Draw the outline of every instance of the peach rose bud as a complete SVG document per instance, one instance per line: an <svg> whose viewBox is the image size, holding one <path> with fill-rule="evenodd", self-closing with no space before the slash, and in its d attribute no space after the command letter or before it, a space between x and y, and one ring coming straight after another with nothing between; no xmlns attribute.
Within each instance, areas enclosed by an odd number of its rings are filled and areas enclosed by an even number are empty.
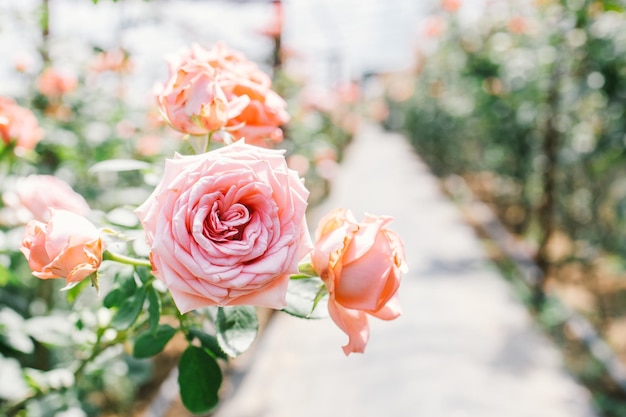
<svg viewBox="0 0 626 417"><path fill-rule="evenodd" d="M397 293L402 275L407 269L403 245L396 233L386 227L392 221L392 217L367 215L362 223L358 223L351 212L341 209L335 209L320 220L316 233L317 240L312 255L312 263L314 268L324 282L329 293L328 309L331 318L349 338L348 344L343 347L344 353L363 352L370 334L367 314L385 320L395 319L402 313L397 298Z"/></svg>
<svg viewBox="0 0 626 417"><path fill-rule="evenodd" d="M65 278L67 284L78 282L97 271L101 264L103 253L103 244L98 229L84 217L68 211L51 209L51 216L48 223L44 223L34 220L28 223L20 246L21 251L27 259L30 268L35 276L41 279Z"/></svg>

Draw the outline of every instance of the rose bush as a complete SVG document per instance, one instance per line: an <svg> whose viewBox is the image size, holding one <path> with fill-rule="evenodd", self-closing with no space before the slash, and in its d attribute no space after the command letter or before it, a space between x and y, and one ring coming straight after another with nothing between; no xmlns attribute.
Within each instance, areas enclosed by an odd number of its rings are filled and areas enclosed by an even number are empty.
<svg viewBox="0 0 626 417"><path fill-rule="evenodd" d="M136 211L144 227L152 252L154 272L168 287L179 309L183 313L200 307L214 305L253 305L282 309L285 304L285 294L290 275L298 272L298 261L310 250L309 237L305 219L308 192L295 171L288 169L282 152L260 148L240 142L217 150L193 156L178 156L166 161L164 177L149 199Z"/></svg>
<svg viewBox="0 0 626 417"><path fill-rule="evenodd" d="M28 261L29 266L35 276L41 279L65 278L67 284L78 282L97 271L101 264L104 246L99 232L94 225L85 218L69 211L51 209L50 220L46 223L33 220L27 224L20 249Z"/></svg>
<svg viewBox="0 0 626 417"><path fill-rule="evenodd" d="M17 416L40 408L61 413L80 403L92 415L114 413L123 409L92 404L93 387L98 387L96 395L132 404L138 387L150 376L136 366L163 351L177 335L188 344L178 359L178 383L181 401L190 412L206 415L218 405L224 363L249 349L258 334L257 306L280 309L295 316L309 319L328 316L322 307L331 292L333 303L349 298L343 286L317 276L309 260L312 248L305 216L311 188L317 200L327 192L327 183L314 180L329 177L347 141L328 116L312 127L303 119L291 127L288 148L292 170L283 152L263 148L282 139L281 125L289 120L284 99L271 89L272 79L241 54L220 44L209 50L197 46L170 59L170 76L157 98L163 118L158 126L131 117L134 112L117 105L125 95L122 83L127 75L125 54L102 55L86 76L80 77L77 94L65 95L71 88L41 91L29 102L52 134L32 152L11 154L20 136L12 132L0 154L1 169L8 168L11 174L0 186L0 243L9 242L27 223L20 245L0 257L0 286L2 300L12 300L13 284L32 288L28 300L37 299L37 310L20 301L4 307L0 319L0 362L8 351L12 362L34 363L46 355L55 359L36 373L18 369L7 377L25 389L7 398L0 388L0 415ZM187 135L196 156L176 155L159 168L160 155L191 150L163 134L164 122ZM53 173L62 177L72 173L76 186L99 210L92 212L85 200L57 177L32 173ZM42 326L37 312L70 309L73 314L60 314ZM93 101L110 96L105 80L119 86L112 101L89 108ZM63 293L59 281L22 280L28 269L39 279L65 278ZM32 325L5 327L7 314ZM136 371L113 376L101 369L127 369L129 362ZM26 119L0 116L0 129ZM49 332L32 331L46 326L63 329L52 341ZM63 371L67 377L65 385L53 384L54 373ZM90 282L99 293L103 281L101 298L85 290ZM21 337L3 337L19 326ZM339 304L331 307L335 320L341 313ZM372 281L373 295L381 292L378 281ZM380 315L392 302L383 300L387 306L373 313ZM34 347L32 340L41 344L44 354ZM63 398L50 407L49 398ZM101 71L117 71L112 78ZM0 364L0 374L7 375L6 368ZM307 188L299 175L307 175ZM136 147L128 149L134 138Z"/></svg>
<svg viewBox="0 0 626 417"><path fill-rule="evenodd" d="M362 223L358 223L351 212L341 209L335 209L320 220L316 233L316 242L312 255L312 265L323 281L329 293L328 308L330 316L340 329L348 335L349 341L343 348L346 355L353 352L363 352L368 341L369 335L368 314L384 320L395 319L402 313L396 295L400 282L402 273L407 269L403 245L397 234L386 227L393 219L389 217L367 215Z"/></svg>

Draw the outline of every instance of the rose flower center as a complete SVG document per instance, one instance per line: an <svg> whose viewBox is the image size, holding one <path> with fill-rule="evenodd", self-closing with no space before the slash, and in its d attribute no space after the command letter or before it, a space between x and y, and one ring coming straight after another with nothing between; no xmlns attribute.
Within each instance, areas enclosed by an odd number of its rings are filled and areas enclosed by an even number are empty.
<svg viewBox="0 0 626 417"><path fill-rule="evenodd" d="M243 233L246 226L250 220L250 214L248 208L242 204L236 203L224 210L223 205L221 201L215 201L212 206L210 212L204 222L204 226L205 236L212 240L217 242L234 241L238 241L242 239Z"/></svg>

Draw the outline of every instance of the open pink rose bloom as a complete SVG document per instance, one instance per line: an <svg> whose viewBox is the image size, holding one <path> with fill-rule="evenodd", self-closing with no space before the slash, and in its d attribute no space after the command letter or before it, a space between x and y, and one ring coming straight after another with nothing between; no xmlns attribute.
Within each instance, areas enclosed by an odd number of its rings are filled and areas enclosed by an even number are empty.
<svg viewBox="0 0 626 417"><path fill-rule="evenodd" d="M151 248L154 273L169 289L179 310L183 313L200 307L216 305L255 305L279 309L284 307L286 290L290 275L298 272L298 262L310 249L310 239L305 220L308 192L295 171L288 169L282 151L264 149L240 142L207 153L191 156L178 155L166 161L164 177L151 196L136 212L144 227Z"/></svg>
<svg viewBox="0 0 626 417"><path fill-rule="evenodd" d="M349 343L342 348L346 354L354 352L363 352L368 341L369 333L368 314L384 320L396 319L402 313L396 295L400 284L401 276L407 269L403 245L397 234L386 227L392 221L392 217L367 215L362 223L358 223L351 212L341 209L335 209L320 220L316 234L317 241L312 256L313 266L325 283L329 293L328 307L330 316L340 329L349 336Z"/></svg>

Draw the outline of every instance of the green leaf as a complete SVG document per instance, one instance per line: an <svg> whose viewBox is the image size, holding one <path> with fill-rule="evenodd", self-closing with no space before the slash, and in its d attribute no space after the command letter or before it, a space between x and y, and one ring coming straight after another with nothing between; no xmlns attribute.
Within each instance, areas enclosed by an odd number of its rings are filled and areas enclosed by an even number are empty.
<svg viewBox="0 0 626 417"><path fill-rule="evenodd" d="M287 306L282 310L296 317L308 319L318 319L327 317L326 298L327 292L325 286L320 278L315 277L306 279L290 280L286 296Z"/></svg>
<svg viewBox="0 0 626 417"><path fill-rule="evenodd" d="M7 268L0 264L0 287L4 286L9 282L10 276L9 270Z"/></svg>
<svg viewBox="0 0 626 417"><path fill-rule="evenodd" d="M151 357L161 352L169 341L170 341L177 331L178 330L169 325L165 324L158 327L156 331L154 332L149 329L138 335L133 346L133 356L137 358L146 358Z"/></svg>
<svg viewBox="0 0 626 417"><path fill-rule="evenodd" d="M220 348L227 354L232 357L236 357L247 350L255 340L258 329L258 320L256 310L253 306L233 306L231 307L220 307L218 311L216 324L217 338Z"/></svg>
<svg viewBox="0 0 626 417"><path fill-rule="evenodd" d="M149 321L150 331L153 332L157 329L159 324L161 312L161 302L158 294L154 287L150 286L147 291L148 303L148 307Z"/></svg>
<svg viewBox="0 0 626 417"><path fill-rule="evenodd" d="M69 287L65 290L66 294L67 300L70 305L74 303L79 295L82 291L90 282L89 280L85 279L80 281L76 285Z"/></svg>
<svg viewBox="0 0 626 417"><path fill-rule="evenodd" d="M146 287L140 287L135 294L124 300L111 320L111 326L117 330L125 330L132 326L141 312L146 296Z"/></svg>
<svg viewBox="0 0 626 417"><path fill-rule="evenodd" d="M222 375L221 370L215 359L202 348L190 345L183 353L180 359L178 367L179 373L178 381L179 385L181 399L185 407L194 414L206 414L215 408L219 401L218 393L222 380Z"/></svg>
<svg viewBox="0 0 626 417"><path fill-rule="evenodd" d="M119 307L123 302L137 292L137 284L135 281L133 274L133 269L128 269L116 274L115 281L116 283L112 290L107 294L103 300L103 305L108 308Z"/></svg>
<svg viewBox="0 0 626 417"><path fill-rule="evenodd" d="M316 272L311 263L304 263L299 265L299 274L297 275L304 275L310 277L314 277L318 276L317 272Z"/></svg>
<svg viewBox="0 0 626 417"><path fill-rule="evenodd" d="M212 335L206 333L198 329L191 329L189 332L190 334L198 339L203 347L213 354L212 356L226 360L228 359L228 356L220 347L216 337Z"/></svg>
<svg viewBox="0 0 626 417"><path fill-rule="evenodd" d="M109 308L116 307L120 305L125 299L125 295L122 289L118 288L113 288L104 298L102 302L105 308Z"/></svg>
<svg viewBox="0 0 626 417"><path fill-rule="evenodd" d="M150 271L147 267L141 266L135 266L135 270L137 274L137 275L142 283L145 283L152 279L153 277Z"/></svg>

